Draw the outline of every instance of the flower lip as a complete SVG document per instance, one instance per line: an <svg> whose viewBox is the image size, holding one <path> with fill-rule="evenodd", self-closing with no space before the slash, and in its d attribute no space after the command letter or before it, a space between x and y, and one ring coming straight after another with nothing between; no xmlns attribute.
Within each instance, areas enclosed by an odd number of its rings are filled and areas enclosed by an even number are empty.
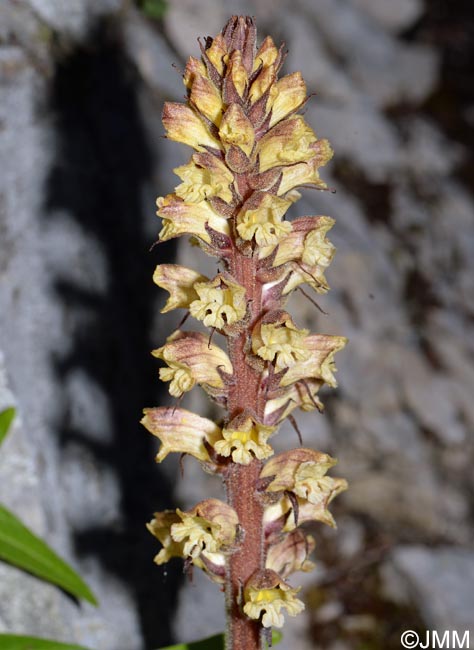
<svg viewBox="0 0 474 650"><path fill-rule="evenodd" d="M215 451L220 455L225 457L232 456L233 461L241 465L247 465L255 459L262 460L269 457L274 453L272 447L267 444L267 440L275 431L277 427L265 425L259 422L251 415L247 411L238 415L222 429L222 439L215 442L214 447Z"/></svg>
<svg viewBox="0 0 474 650"><path fill-rule="evenodd" d="M308 333L306 329L300 330L296 326L288 313L280 310L268 312L252 331L252 349L255 354L264 360L274 362L276 372L289 368L297 362L308 359L310 352L305 343Z"/></svg>
<svg viewBox="0 0 474 650"><path fill-rule="evenodd" d="M304 603L295 597L301 588L294 589L288 584L273 570L267 569L254 572L244 587L244 613L250 618L261 621L263 627L282 627L284 622L281 610L285 608L289 615L294 616L304 610Z"/></svg>
<svg viewBox="0 0 474 650"><path fill-rule="evenodd" d="M184 542L183 555L195 558L204 550L211 553L229 550L236 538L237 533L238 517L234 509L227 504L217 499L210 498L200 502L192 509L188 511L181 511L178 507L176 511L181 521L171 526L171 537L176 542Z"/></svg>
<svg viewBox="0 0 474 650"><path fill-rule="evenodd" d="M189 306L190 314L203 322L205 326L221 330L236 324L245 317L247 310L247 305L245 297L246 290L225 273L219 273L216 277L207 282L200 282L193 285L198 297Z"/></svg>

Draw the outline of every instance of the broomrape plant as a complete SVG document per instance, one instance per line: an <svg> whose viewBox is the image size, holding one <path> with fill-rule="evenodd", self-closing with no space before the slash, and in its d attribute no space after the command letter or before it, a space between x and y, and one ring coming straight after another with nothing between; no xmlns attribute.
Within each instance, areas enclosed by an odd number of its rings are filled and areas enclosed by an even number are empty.
<svg viewBox="0 0 474 650"><path fill-rule="evenodd" d="M285 613L293 617L305 609L296 589L286 581L292 573L314 568L309 558L315 540L300 527L305 522L317 521L336 526L327 506L347 485L345 480L325 475L336 461L327 454L302 447L275 455L270 442L280 424L298 408L307 411L324 408L317 395L322 385L336 386L334 356L347 343L344 337L310 333L298 327L284 307L289 295L304 283L320 295L329 289L324 273L336 250L325 236L335 222L327 216L307 216L285 221L286 210L301 197L296 187L328 188L317 172L333 156L328 140L318 138L299 112L307 100L306 87L299 71L277 79L285 55L268 36L257 51L254 19L233 16L220 34L201 43L202 59L189 57L183 76L188 98L186 104L169 102L164 105L163 120L168 139L187 144L195 150L188 163L173 170L181 181L173 193L156 200L162 223L159 242L186 235L221 263L221 269L213 279L177 264L158 265L153 280L170 294L162 313L181 307L212 330L210 335L178 330L153 355L165 362L159 377L169 384L169 393L178 399L198 383L226 412L219 424L177 406L145 409L142 424L162 442L156 460L161 463L171 451L196 457L205 471L222 476L227 502L208 498L186 511L178 509L156 513L147 527L163 546L154 561L159 565L174 557L184 558L186 569L197 566L225 590L228 619L227 648L234 650L257 650L272 626L282 627ZM226 352L210 341L215 329L227 339Z"/></svg>

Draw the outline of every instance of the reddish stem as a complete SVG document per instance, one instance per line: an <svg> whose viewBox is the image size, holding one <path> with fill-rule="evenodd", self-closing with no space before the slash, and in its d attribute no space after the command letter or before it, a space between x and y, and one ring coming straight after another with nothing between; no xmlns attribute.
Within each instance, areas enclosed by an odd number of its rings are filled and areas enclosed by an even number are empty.
<svg viewBox="0 0 474 650"><path fill-rule="evenodd" d="M229 504L236 510L243 533L243 540L238 550L230 556L226 588L226 598L228 613L227 650L259 650L261 646L261 627L259 623L248 618L242 611L242 595L243 587L250 576L257 570L263 568L264 558L262 518L263 520L263 507L256 494L255 488L263 463L255 459L248 466L231 462L225 481ZM257 258L245 256L235 249L230 265L230 272L237 282L246 288L246 294L251 315L247 326L241 334L228 340L229 354L236 380L229 393L228 406L230 419L247 409L251 409L262 422L265 402L261 385L261 373L247 362L248 343L254 323L261 316L262 288L256 276L257 266Z"/></svg>

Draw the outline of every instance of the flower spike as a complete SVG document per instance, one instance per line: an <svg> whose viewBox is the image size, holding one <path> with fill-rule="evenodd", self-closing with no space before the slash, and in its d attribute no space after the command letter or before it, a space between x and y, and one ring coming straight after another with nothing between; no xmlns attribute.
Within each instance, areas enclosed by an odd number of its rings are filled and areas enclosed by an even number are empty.
<svg viewBox="0 0 474 650"><path fill-rule="evenodd" d="M175 191L157 200L161 242L186 235L207 254L216 257L221 267L212 279L195 270L175 264L158 265L153 281L170 294L161 312L181 308L210 330L210 334L177 330L152 354L165 363L159 372L160 380L169 383L169 393L178 399L197 384L226 412L219 424L181 408L145 408L142 424L161 441L156 460L160 463L172 452L194 456L206 471L223 477L228 503L206 498L191 509L157 512L147 527L163 546L155 558L157 565L181 556L187 568L198 567L225 589L229 621L226 646L231 650L262 650L263 631L283 626L285 612L293 617L305 608L286 579L296 571L310 571L314 566L309 557L315 546L314 538L299 527L309 520L336 526L328 507L333 498L348 487L344 480L326 475L336 461L327 454L303 447L274 455L270 441L281 422L296 409L324 411L318 392L324 386L336 387L335 356L346 344L346 337L313 333L299 327L284 307L290 295L305 284L319 295L330 290L325 275L336 251L327 235L336 222L324 215L287 218L288 209L300 198L299 188L328 189L318 173L334 154L327 139L320 139L300 113L308 100L306 85L299 71L278 78L285 54L269 36L258 46L254 18L233 15L219 35L200 40L201 60L190 56L182 76L188 99L185 103L166 102L162 115L167 138L193 148L189 161L173 170L179 179ZM211 341L214 332L226 342L221 348Z"/></svg>

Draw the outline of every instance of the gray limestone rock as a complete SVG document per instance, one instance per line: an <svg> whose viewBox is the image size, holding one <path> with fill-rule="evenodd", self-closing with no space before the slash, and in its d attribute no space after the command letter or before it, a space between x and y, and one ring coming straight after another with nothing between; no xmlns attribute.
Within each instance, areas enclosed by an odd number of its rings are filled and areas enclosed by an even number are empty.
<svg viewBox="0 0 474 650"><path fill-rule="evenodd" d="M412 596L422 613L428 628L438 630L441 634L445 631L457 631L461 639L466 631L470 632L471 640L474 633L472 614L472 605L474 597L474 556L471 550L453 547L441 547L433 549L417 546L408 546L395 549L391 558L394 567L405 580Z"/></svg>

